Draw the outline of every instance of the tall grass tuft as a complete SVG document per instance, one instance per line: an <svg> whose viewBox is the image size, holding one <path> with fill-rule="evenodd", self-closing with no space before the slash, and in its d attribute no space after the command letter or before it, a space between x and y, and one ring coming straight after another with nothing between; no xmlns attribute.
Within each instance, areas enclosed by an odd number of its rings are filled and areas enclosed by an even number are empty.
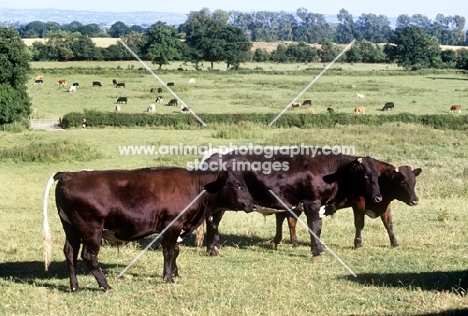
<svg viewBox="0 0 468 316"><path fill-rule="evenodd" d="M11 148L0 149L0 159L10 159L16 162L58 162L81 161L88 161L103 158L103 154L97 150L87 145L81 143L73 142L67 140L62 142L57 141L49 143L41 142L37 142L31 143L25 146L15 146Z"/></svg>

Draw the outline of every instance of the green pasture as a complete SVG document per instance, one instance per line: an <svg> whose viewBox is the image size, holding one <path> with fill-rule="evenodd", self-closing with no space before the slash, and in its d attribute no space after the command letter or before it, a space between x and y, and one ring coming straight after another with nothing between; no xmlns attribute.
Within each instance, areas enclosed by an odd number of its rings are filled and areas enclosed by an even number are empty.
<svg viewBox="0 0 468 316"><path fill-rule="evenodd" d="M465 131L443 130L395 122L378 126L350 125L329 129L282 129L243 123L237 126L220 123L183 130L164 128L101 128L54 130L24 130L17 133L0 131L0 215L3 223L0 235L0 315L447 315L462 315L468 312L468 238L466 233L468 184L468 135ZM320 259L310 257L308 230L298 225L299 248L291 248L286 226L282 228L284 239L275 252L269 248L275 229L275 218L229 211L220 225L222 247L220 257L209 257L204 249L195 247L192 238L182 245L178 263L181 277L171 286L162 281L163 256L158 242L120 278L116 277L155 236L117 248L106 243L100 251L100 265L114 290L109 293L102 293L80 259L78 266L78 279L83 290L78 293L70 293L68 274L63 254L64 235L55 206L53 190L48 198L48 212L54 240L53 260L48 272L44 271L41 236L43 195L46 183L54 172L87 169L135 168L173 165L183 167L201 156L196 154L182 155L127 155L119 153L119 146L202 146L249 145L285 145L354 146L356 155L369 155L397 166L408 165L424 169L415 187L421 203L413 208L397 201L392 204L394 230L401 247L392 250L386 232L380 220L367 218L363 236L364 249L353 250L354 229L352 211L346 208L323 220L322 240L358 275L356 279L327 251ZM336 112L349 113L358 105L364 105L368 114L389 114L380 110L385 102L395 101L394 113L433 114L447 113L451 104L461 104L465 113L468 97L468 79L466 74L448 70L408 73L393 65L353 65L336 63L298 100L311 99L315 113L326 113L326 107L333 107ZM225 64L216 64L212 72L205 63L200 72L187 64L175 63L159 69L147 63L164 82L176 82L173 91L197 113L279 113L325 68L326 64L243 64L240 72L227 72ZM118 96L128 96L129 102L120 106L125 113L143 112L156 96L148 91L163 86L138 62L33 63L28 89L32 97L33 118L58 118L69 112L90 109L113 112ZM77 93L69 93L67 88L56 86L59 79L80 83ZM156 113L172 113L182 115L173 107L157 104ZM33 79L44 73L44 86L33 86ZM126 88L115 89L111 79L126 83ZM165 104L173 97L164 89ZM92 87L92 81L100 81L103 87ZM187 85L188 78L195 78L196 85ZM364 99L356 99L356 92L364 94Z"/></svg>
<svg viewBox="0 0 468 316"><path fill-rule="evenodd" d="M346 64L336 63L315 82L309 89L305 89L321 72L327 64L278 65L269 63L251 63L243 65L240 72L225 71L225 64L215 64L215 69L211 71L202 66L202 71L194 71L193 66L176 63L164 67L160 70L147 61L148 65L164 83L174 82L173 92L197 113L279 113L303 91L298 101L310 99L315 113L327 113L327 108L332 107L338 113L351 113L356 106L365 106L367 114L388 114L380 110L386 102L392 101L396 104L393 113L432 114L447 113L452 104L462 104L464 113L468 96L468 78L466 74L451 70L427 71L408 73L393 65ZM181 115L176 107L167 106L170 99L175 98L144 66L137 61L129 62L80 62L60 63L42 62L32 63L31 79L27 87L32 97L33 118L58 118L72 111L81 112L85 109L94 109L100 111L114 111L117 98L124 96L128 97L128 104L121 104L122 113L143 113L150 103L155 103L156 94L149 93L151 88L163 87L164 103L156 103L156 113L171 113ZM67 79L69 85L77 81L80 85L76 93L68 93L68 87L58 87L57 83L59 79ZM33 86L34 78L39 74L45 74L44 86ZM112 84L112 79L125 83L127 88L115 88ZM103 87L92 87L92 81L100 81ZM293 111L304 114L309 105ZM189 78L195 78L196 84L188 85ZM357 98L356 93L364 94L365 98Z"/></svg>

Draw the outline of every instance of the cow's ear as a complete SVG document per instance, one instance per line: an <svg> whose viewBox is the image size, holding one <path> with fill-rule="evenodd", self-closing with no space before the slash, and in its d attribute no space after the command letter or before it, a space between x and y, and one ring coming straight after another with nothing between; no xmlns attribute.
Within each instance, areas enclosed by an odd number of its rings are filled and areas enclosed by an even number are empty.
<svg viewBox="0 0 468 316"><path fill-rule="evenodd" d="M221 172L215 181L209 183L204 186L204 188L208 193L213 194L219 192L226 183L228 177L228 173L226 172Z"/></svg>
<svg viewBox="0 0 468 316"><path fill-rule="evenodd" d="M416 168L418 169L414 169L413 172L415 177L417 177L422 171L422 169L420 168Z"/></svg>
<svg viewBox="0 0 468 316"><path fill-rule="evenodd" d="M341 176L337 173L332 173L334 174L329 174L324 176L323 179L326 183L331 184L338 181L340 177Z"/></svg>

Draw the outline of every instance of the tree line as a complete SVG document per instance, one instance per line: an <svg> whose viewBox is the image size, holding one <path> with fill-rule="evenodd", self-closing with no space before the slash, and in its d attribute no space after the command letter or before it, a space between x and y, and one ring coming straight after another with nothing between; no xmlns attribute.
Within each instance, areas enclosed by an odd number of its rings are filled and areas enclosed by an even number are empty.
<svg viewBox="0 0 468 316"><path fill-rule="evenodd" d="M207 9L191 12L185 22L177 27L158 21L145 30L129 27L121 22L114 23L106 33L115 37L119 37L139 56L162 67L172 61L192 62L197 70L201 62L226 62L228 68L237 69L241 63L245 61L287 63L329 62L335 58L343 48L342 44L349 43L355 38L358 42L344 55L343 61L353 63L395 63L408 69L418 69L423 67L468 69L467 55L466 50L441 50L439 37L453 43L465 42L464 18L458 16L445 18L441 15L433 22L421 15L408 16L402 15L398 17L395 29L390 29L387 17L363 14L356 20L343 8L337 16L340 22L334 26L326 22L323 15L309 13L304 9L299 9L293 24L292 15L283 13L279 15L267 12L251 14L218 10L212 13ZM66 25L61 29L54 23L43 23L42 26L51 25L53 29L46 30L37 22L31 22L35 29L26 27L19 30L20 34L30 34L41 31L47 42L34 42L29 52L33 61L108 60L133 60L133 56L123 45L117 44L104 48L96 47L91 37L97 36L104 31L92 25L84 26L76 22ZM267 41L280 38L280 43L274 51L270 52L264 49L251 50L252 42L262 40ZM290 17L290 28L285 27L286 16ZM309 43L320 43L318 48Z"/></svg>
<svg viewBox="0 0 468 316"><path fill-rule="evenodd" d="M285 41L313 43L320 43L326 40L336 43L348 43L353 39L359 41L364 40L374 43L388 43L392 37L395 29L416 26L421 28L428 34L436 37L441 45L467 45L465 26L466 22L465 17L459 15L449 16L439 14L432 20L425 15L417 14L412 15L402 14L397 17L394 30L390 25L390 21L385 15L365 14L355 17L346 10L342 8L337 15L337 22L328 22L325 15L317 13L312 13L303 8L298 8L295 13L260 11L248 13L247 12L215 10L212 14L207 8L200 11L211 15L214 19L239 28L244 31L249 41L256 42L274 42ZM119 21L107 29L97 24L83 25L77 21L67 24L60 25L55 22L49 22L33 21L18 28L22 38L47 38L49 32L63 31L72 33L76 32L89 37L125 37L134 32L143 34L148 30L138 25L128 26ZM189 21L194 11L187 16Z"/></svg>

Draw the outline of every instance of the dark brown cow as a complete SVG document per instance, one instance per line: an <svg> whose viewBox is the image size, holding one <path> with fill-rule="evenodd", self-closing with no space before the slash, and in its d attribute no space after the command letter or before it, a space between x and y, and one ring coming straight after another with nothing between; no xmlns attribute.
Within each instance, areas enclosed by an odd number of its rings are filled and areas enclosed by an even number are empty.
<svg viewBox="0 0 468 316"><path fill-rule="evenodd" d="M178 106L178 100L176 99L171 99L168 104L170 106Z"/></svg>
<svg viewBox="0 0 468 316"><path fill-rule="evenodd" d="M102 87L102 86L101 82L97 81L93 81L92 86L95 87L93 86L98 86Z"/></svg>
<svg viewBox="0 0 468 316"><path fill-rule="evenodd" d="M317 154L313 157L309 154L288 155L276 154L269 159L262 155L247 154L243 155L233 153L224 155L214 154L208 158L204 166L211 168L217 164L228 170L239 170L245 180L250 192L259 206L279 210L285 210L284 206L268 191L272 190L290 209L301 204L307 217L307 225L319 238L322 224L321 217L324 205L332 214L336 209L336 201L341 201L346 197L353 195L364 195L377 204L382 198L379 191L377 170L373 158L344 155L324 155ZM219 237L217 229L224 212L216 212L207 222L207 251L212 255L217 255L219 250ZM314 256L320 255L323 251L320 241L311 234L311 251ZM274 165L281 166L287 165L287 169L281 169L267 173L259 170L258 166ZM255 170L244 166L257 166Z"/></svg>
<svg viewBox="0 0 468 316"><path fill-rule="evenodd" d="M382 111L391 110L395 109L394 108L394 102L387 102L386 104L385 102L383 109L382 107Z"/></svg>
<svg viewBox="0 0 468 316"><path fill-rule="evenodd" d="M123 82L118 83L116 84L116 88L123 88L121 87L125 88L125 83Z"/></svg>
<svg viewBox="0 0 468 316"><path fill-rule="evenodd" d="M80 290L76 275L76 264L81 242L83 246L81 256L102 290L106 291L111 289L98 265L98 256L102 238L115 242L134 241L165 230L163 241L164 268L163 277L169 283L174 283L173 277L179 275L176 262L179 252L178 241L189 235L213 212L221 210L242 210L249 212L257 209L242 177L233 172L216 172L190 171L186 169L173 167L161 167L132 170L123 170L60 172L55 174L50 178L45 191L43 217L44 215L43 238L44 256L46 271L51 260L51 248L52 240L48 222L47 201L51 186L58 180L55 192L56 203L59 215L66 237L64 251L70 276L70 286L72 291Z"/></svg>
<svg viewBox="0 0 468 316"><path fill-rule="evenodd" d="M312 100L304 100L302 104L303 106L308 105L312 105Z"/></svg>
<svg viewBox="0 0 468 316"><path fill-rule="evenodd" d="M163 90L161 87L157 89L157 93L160 94L164 91Z"/></svg>
<svg viewBox="0 0 468 316"><path fill-rule="evenodd" d="M167 84L168 88L170 86L175 86L174 82L168 82Z"/></svg>
<svg viewBox="0 0 468 316"><path fill-rule="evenodd" d="M340 201L337 201L337 209L352 207L354 212L354 220L356 232L354 242L354 248L362 248L362 239L361 232L364 227L366 214L372 218L376 218L380 216L389 236L390 242L393 247L398 247L398 243L394 235L391 212L391 202L396 199L405 203L410 206L418 205L418 198L415 192L416 177L423 171L419 168L413 170L408 166L403 166L396 168L392 165L381 161L375 160L379 176L379 185L383 200L379 203L375 203L363 196L348 197ZM272 245L275 249L282 239L282 224L285 218L288 218L291 242L294 248L298 245L295 229L296 223L296 219L288 214L284 213L276 213L276 235L273 240ZM300 215L300 210L295 215Z"/></svg>
<svg viewBox="0 0 468 316"><path fill-rule="evenodd" d="M119 97L116 102L117 103L123 103L127 104L128 100L128 98L126 97Z"/></svg>

